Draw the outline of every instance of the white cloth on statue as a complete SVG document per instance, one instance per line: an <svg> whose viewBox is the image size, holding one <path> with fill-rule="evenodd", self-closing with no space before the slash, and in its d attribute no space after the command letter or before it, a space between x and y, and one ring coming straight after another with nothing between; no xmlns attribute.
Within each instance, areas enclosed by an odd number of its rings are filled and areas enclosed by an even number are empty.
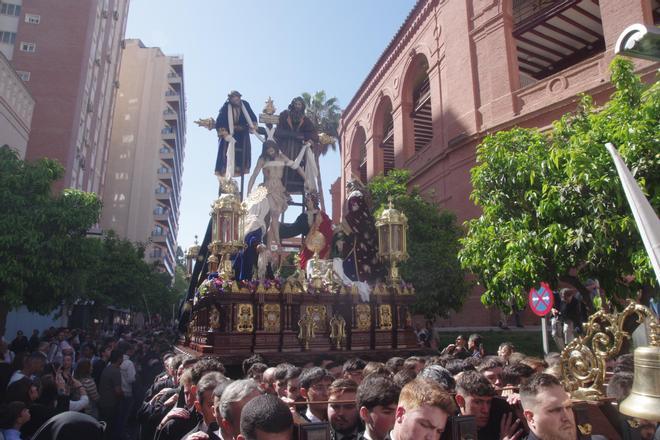
<svg viewBox="0 0 660 440"><path fill-rule="evenodd" d="M227 154L227 164L225 177L229 179L234 176L235 162L235 147L236 141L233 136L234 132L234 113L231 107L227 113L228 116L229 134L224 137L224 140L228 143ZM249 126L250 130L254 132L263 143L263 138L257 134L253 123L243 101L241 99L241 110Z"/></svg>
<svg viewBox="0 0 660 440"><path fill-rule="evenodd" d="M257 229L261 229L263 234L265 234L267 229L265 223L265 219L269 212L269 202L267 198L268 191L265 187L260 186L253 190L246 200L245 204L246 204L247 213L245 219L245 226L244 231L245 235L257 230Z"/></svg>
<svg viewBox="0 0 660 440"><path fill-rule="evenodd" d="M357 282L350 279L345 273L343 267L343 260L340 258L333 258L333 270L335 274L342 282L346 286L351 287L356 286L358 290L358 294L363 302L369 302L370 295L372 290L370 286L366 282L358 281Z"/></svg>

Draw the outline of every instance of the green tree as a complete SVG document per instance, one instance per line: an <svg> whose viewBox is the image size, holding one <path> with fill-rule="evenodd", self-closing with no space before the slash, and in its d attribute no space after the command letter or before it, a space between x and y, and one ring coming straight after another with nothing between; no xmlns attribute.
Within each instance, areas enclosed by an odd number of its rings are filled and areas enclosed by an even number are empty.
<svg viewBox="0 0 660 440"><path fill-rule="evenodd" d="M614 143L656 211L660 205L660 142L657 135L660 130L660 84L644 85L634 73L632 62L617 58L611 65L614 92L609 102L598 108L589 96L583 96L577 111L566 115L554 124L551 133L542 133L537 130L516 128L487 136L477 150L477 165L471 170L473 190L471 198L483 210L481 216L466 223L468 232L462 243L460 257L463 267L473 272L485 289L481 302L507 310L513 298L522 307L528 289L545 280L555 287L560 281L569 282L586 294L583 281L588 278L597 278L608 296L613 299L628 297L640 287L648 291L656 282L612 160L604 147L605 142Z"/></svg>
<svg viewBox="0 0 660 440"><path fill-rule="evenodd" d="M338 130L341 113L337 98L333 97L328 99L324 90L321 90L312 95L306 92L301 94L306 106L306 115L313 123L319 132L327 135L333 138L334 142L330 143L321 143L315 153L315 158L317 169L320 170L319 157L327 154L329 150L335 151L340 146ZM319 173L318 182L319 192L321 195L321 208L325 211L322 182Z"/></svg>
<svg viewBox="0 0 660 440"><path fill-rule="evenodd" d="M447 211L438 209L435 204L424 199L417 188L408 189L410 174L408 170L395 169L389 172L387 176L380 175L373 178L368 184L376 210L376 216L388 203L388 198L392 197L393 206L407 215L409 228L408 241L409 260L401 264L401 274L403 279L413 282L416 292L415 312L423 314L430 319L436 315L445 316L451 311L460 309L467 294L469 287L458 259L459 241L462 233L453 214Z"/></svg>
<svg viewBox="0 0 660 440"><path fill-rule="evenodd" d="M148 263L144 261L145 245L120 238L112 231L107 231L102 239L90 239L90 252L87 259L88 281L82 293L87 299L92 299L100 306L107 306L111 305L151 313L159 313L170 316L172 304L176 303L179 295L174 288L170 275L160 270L158 265Z"/></svg>
<svg viewBox="0 0 660 440"><path fill-rule="evenodd" d="M66 190L60 194L52 194L51 185L63 176L64 170L55 160L43 159L30 163L21 160L14 151L5 146L0 149L0 206L4 206L0 214L0 313L0 333L4 333L7 311L24 304L29 310L44 313L51 311L64 301L75 297L86 280L82 269L85 264L84 257L87 253L87 242L85 237L88 229L98 221L101 205L96 195L75 190Z"/></svg>

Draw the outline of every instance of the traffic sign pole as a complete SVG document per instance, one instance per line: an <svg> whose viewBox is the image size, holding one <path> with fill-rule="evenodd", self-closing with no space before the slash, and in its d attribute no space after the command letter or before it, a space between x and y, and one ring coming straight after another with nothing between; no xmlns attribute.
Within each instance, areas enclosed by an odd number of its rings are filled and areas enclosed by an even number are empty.
<svg viewBox="0 0 660 440"><path fill-rule="evenodd" d="M541 320L542 340L544 355L547 355L549 351L548 346L547 325L547 320L546 316L542 316Z"/></svg>
<svg viewBox="0 0 660 440"><path fill-rule="evenodd" d="M548 284L542 281L538 290L535 288L530 289L529 296L529 304L531 309L536 315L541 317L542 341L544 354L548 354L547 320L546 316L550 313L554 305L554 298L552 290Z"/></svg>

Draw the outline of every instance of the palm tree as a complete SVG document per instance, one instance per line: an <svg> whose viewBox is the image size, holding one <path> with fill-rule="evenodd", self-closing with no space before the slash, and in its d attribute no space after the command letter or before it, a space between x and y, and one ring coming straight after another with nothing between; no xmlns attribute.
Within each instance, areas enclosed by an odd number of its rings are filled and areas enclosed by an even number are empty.
<svg viewBox="0 0 660 440"><path fill-rule="evenodd" d="M306 115L315 125L319 133L327 135L322 137L322 141L319 146L315 151L315 159L318 171L320 170L319 161L320 156L327 154L329 150L336 151L338 147L341 150L338 131L341 109L337 102L337 97L327 98L325 90L321 90L312 95L305 92L301 94L306 106ZM319 171L318 182L321 209L325 211L322 182Z"/></svg>

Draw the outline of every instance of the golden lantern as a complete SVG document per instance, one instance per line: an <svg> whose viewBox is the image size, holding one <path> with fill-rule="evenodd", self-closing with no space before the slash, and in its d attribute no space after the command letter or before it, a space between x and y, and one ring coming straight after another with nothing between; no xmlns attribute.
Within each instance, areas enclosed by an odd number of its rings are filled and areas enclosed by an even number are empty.
<svg viewBox="0 0 660 440"><path fill-rule="evenodd" d="M197 235L196 234L194 245L188 248L185 255L186 260L187 276L189 278L191 277L194 268L194 264L199 254L201 248L198 243Z"/></svg>
<svg viewBox="0 0 660 440"><path fill-rule="evenodd" d="M389 205L381 214L376 221L376 227L378 231L378 244L379 242L378 254L379 260L390 263L390 273L389 278L393 285L400 281L397 264L408 259L407 246L407 232L408 228L407 217L400 211L394 208L390 196Z"/></svg>
<svg viewBox="0 0 660 440"><path fill-rule="evenodd" d="M212 204L212 233L211 242L209 249L213 255L220 257L220 277L224 279L233 279L232 263L230 258L232 254L238 251L244 247L243 239L244 221L244 215L245 211L241 203L237 192L224 193Z"/></svg>

